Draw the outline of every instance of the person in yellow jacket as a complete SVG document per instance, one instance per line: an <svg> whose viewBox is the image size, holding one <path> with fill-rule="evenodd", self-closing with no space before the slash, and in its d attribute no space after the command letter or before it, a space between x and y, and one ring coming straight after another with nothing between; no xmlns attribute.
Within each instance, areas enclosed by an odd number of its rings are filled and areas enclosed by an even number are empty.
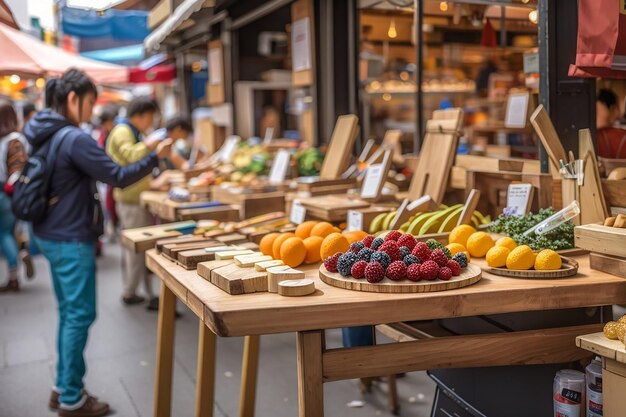
<svg viewBox="0 0 626 417"><path fill-rule="evenodd" d="M160 141L159 139L143 141L143 135L151 129L154 123L154 117L158 110L158 105L150 97L136 97L128 105L126 119L120 120L110 133L106 143L106 151L113 161L122 166L130 165L142 159L155 149ZM152 217L140 204L140 193L149 190L153 176L149 175L124 189L116 188L114 192L114 198L122 229L127 229L148 226L152 224ZM148 309L158 309L158 298L154 297L151 284L151 278L145 266L144 254L136 254L127 249L123 249L123 292L122 299L125 304L130 305L142 303L145 299L136 293L140 281L144 281L146 294L150 301Z"/></svg>

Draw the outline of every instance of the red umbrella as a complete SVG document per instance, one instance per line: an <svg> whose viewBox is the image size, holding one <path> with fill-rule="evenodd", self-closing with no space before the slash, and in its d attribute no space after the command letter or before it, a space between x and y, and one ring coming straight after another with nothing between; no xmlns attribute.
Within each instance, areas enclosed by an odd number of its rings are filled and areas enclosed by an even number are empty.
<svg viewBox="0 0 626 417"><path fill-rule="evenodd" d="M97 61L66 52L58 48L45 44L34 37L0 23L0 73L5 75L14 74L25 76L58 76L70 68L75 67L87 73L96 83L107 84L126 83L128 79L128 71L126 67Z"/></svg>

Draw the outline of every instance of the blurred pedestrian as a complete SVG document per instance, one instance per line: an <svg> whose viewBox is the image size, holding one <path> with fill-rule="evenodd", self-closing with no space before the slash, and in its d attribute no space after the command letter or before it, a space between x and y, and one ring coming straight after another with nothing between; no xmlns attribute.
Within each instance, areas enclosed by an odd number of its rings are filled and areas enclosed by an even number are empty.
<svg viewBox="0 0 626 417"><path fill-rule="evenodd" d="M168 168L185 170L189 168L189 160L191 156L192 148L192 141L193 127L187 118L180 116L176 116L166 121L164 136L172 140L173 143L171 155L168 159L169 164Z"/></svg>
<svg viewBox="0 0 626 417"><path fill-rule="evenodd" d="M106 141L114 127L116 119L118 115L119 109L116 105L109 105L104 107L99 118L99 133L98 144L104 149L106 149ZM117 215L113 193L113 187L106 184L104 194L105 233L106 234L113 238L119 222L119 219Z"/></svg>
<svg viewBox="0 0 626 417"><path fill-rule="evenodd" d="M27 102L23 105L22 110L22 126L25 126L31 118L35 115L37 111L35 105Z"/></svg>
<svg viewBox="0 0 626 417"><path fill-rule="evenodd" d="M125 187L148 175L158 164L158 157L167 156L172 143L168 141L161 142L154 152L150 152L136 163L123 167L113 162L91 137L78 127L84 121L90 119L97 94L96 86L82 71L70 69L57 79L50 79L46 85L46 104L50 107L35 115L25 128L25 134L34 152L50 140L60 141L52 171L49 190L52 202L43 217L34 222L35 241L50 264L53 285L59 308L59 324L57 344L58 353L55 384L49 402L50 407L57 410L60 417L94 417L106 415L109 411L108 404L97 399L85 391L83 381L86 371L84 353L89 329L96 316L96 266L95 257L96 243L103 230L100 202L96 199L96 180L120 187Z"/></svg>
<svg viewBox="0 0 626 417"><path fill-rule="evenodd" d="M113 161L122 166L127 166L143 158L156 148L163 139L154 137L144 142L143 137L152 129L155 115L159 110L155 101L148 97L135 97L129 104L127 108L127 118L120 121L113 129L106 142L106 151ZM148 226L153 224L152 216L140 205L140 193L151 189L152 175L147 175L134 183L123 188L116 188L113 193L122 230ZM151 282L151 276L146 268L144 254L137 254L123 247L123 281L124 285L122 300L126 305L132 305L144 302L145 298L136 293L139 282L143 279L146 294L150 301L149 308L158 309L158 298L154 297Z"/></svg>
<svg viewBox="0 0 626 417"><path fill-rule="evenodd" d="M17 114L11 102L2 98L0 102L0 224L0 250L5 257L9 267L8 282L0 288L0 292L19 291L18 270L18 254L24 264L27 277L32 278L34 274L32 263L28 251L20 251L18 243L15 237L15 229L16 221L11 208L11 196L13 184L18 178L27 159L27 143L24 137L19 131Z"/></svg>
<svg viewBox="0 0 626 417"><path fill-rule="evenodd" d="M626 158L626 130L616 127L616 122L619 120L621 113L619 108L617 95L611 90L606 89L602 89L598 92L596 101L597 135L598 156L606 158L617 158L622 159Z"/></svg>

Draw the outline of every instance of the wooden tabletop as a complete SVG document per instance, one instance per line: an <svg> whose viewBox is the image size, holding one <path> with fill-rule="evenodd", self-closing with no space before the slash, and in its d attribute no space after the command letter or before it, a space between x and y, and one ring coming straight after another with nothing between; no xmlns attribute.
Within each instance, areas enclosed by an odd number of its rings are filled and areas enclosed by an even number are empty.
<svg viewBox="0 0 626 417"><path fill-rule="evenodd" d="M147 264L181 300L186 303L218 336L236 336L279 333L409 321L504 313L618 304L626 304L626 279L589 269L588 256L574 257L579 263L579 273L576 277L546 280L510 278L496 276L483 272L483 278L477 284L461 289L430 293L408 294L387 294L359 292L332 287L319 280L317 265L301 269L306 270L306 277L315 280L316 292L312 296L290 298L271 293L258 293L232 296L198 276L196 270L188 271L152 251L147 252ZM480 260L474 263L481 265Z"/></svg>
<svg viewBox="0 0 626 417"><path fill-rule="evenodd" d="M626 363L626 349L624 344L618 340L610 340L601 332L596 333L579 336L576 339L577 346L583 349L593 352L600 356L622 363Z"/></svg>

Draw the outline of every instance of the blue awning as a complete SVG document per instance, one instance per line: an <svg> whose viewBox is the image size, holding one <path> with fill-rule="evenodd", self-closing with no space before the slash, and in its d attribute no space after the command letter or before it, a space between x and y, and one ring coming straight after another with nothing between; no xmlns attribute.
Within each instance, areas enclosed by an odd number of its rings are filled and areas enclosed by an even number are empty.
<svg viewBox="0 0 626 417"><path fill-rule="evenodd" d="M131 61L136 62L141 61L144 57L144 51L143 44L134 45L93 51L82 52L81 55L96 60L114 63L125 62Z"/></svg>
<svg viewBox="0 0 626 417"><path fill-rule="evenodd" d="M122 40L143 41L146 36L150 33L147 22L148 12L144 11L110 9L105 11L99 11L67 7L63 7L61 15L63 32L66 34L83 38L106 37L110 37L116 40Z"/></svg>

